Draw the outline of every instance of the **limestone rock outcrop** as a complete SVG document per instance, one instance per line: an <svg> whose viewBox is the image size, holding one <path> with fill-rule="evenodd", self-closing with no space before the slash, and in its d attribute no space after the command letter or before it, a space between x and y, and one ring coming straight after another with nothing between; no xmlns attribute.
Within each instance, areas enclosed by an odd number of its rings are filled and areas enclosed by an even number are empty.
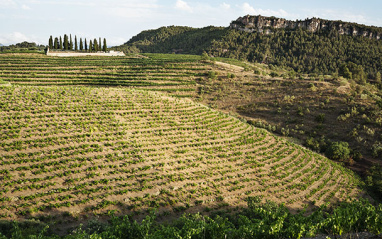
<svg viewBox="0 0 382 239"><path fill-rule="evenodd" d="M316 18L314 18L303 20L295 20L297 21L287 20L282 18L258 16L253 16L247 15L237 19L230 24L230 28L252 33L253 32L258 32L266 34L270 34L277 29L287 29L294 30L300 28L307 31L316 33L324 30L329 31L333 30L338 32L341 35L363 36L372 39L380 40L382 36L382 28L362 25L358 24L339 21L333 21Z"/></svg>

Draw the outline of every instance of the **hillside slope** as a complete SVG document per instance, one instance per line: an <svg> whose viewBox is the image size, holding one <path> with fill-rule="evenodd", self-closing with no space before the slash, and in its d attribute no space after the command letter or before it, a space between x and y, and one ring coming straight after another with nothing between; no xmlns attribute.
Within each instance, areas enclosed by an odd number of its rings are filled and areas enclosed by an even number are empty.
<svg viewBox="0 0 382 239"><path fill-rule="evenodd" d="M123 45L117 48L121 50L141 52L184 53L200 54L205 51L214 56L219 56L247 60L251 62L262 62L292 69L297 72L324 74L342 73L340 67L344 64L351 62L361 66L363 70L362 74L352 76L360 81L365 81L366 78L372 80L380 80L380 74L382 70L382 40L380 40L381 28L364 26L358 24L316 19L287 24L285 19L263 17L260 30L259 23L254 20L256 16L247 16L232 22L229 28L208 27L204 28L176 27L177 26L163 27L156 30L145 31L139 34ZM313 32L310 26L317 24L322 27L316 27ZM307 27L285 27L299 25Z"/></svg>
<svg viewBox="0 0 382 239"><path fill-rule="evenodd" d="M118 213L144 212L148 208L158 207L161 213L201 211L205 208L229 208L242 205L246 196L260 196L281 203L292 209L300 209L305 205L312 206L359 197L363 193L358 187L358 179L349 171L321 156L277 137L264 130L255 128L234 118L186 100L181 100L156 93L126 89L107 88L14 86L2 88L0 92L1 112L0 121L0 167L1 177L0 214L2 218L12 219L27 217L43 218L47 215L70 215L78 219L85 218L91 214L101 215L115 209Z"/></svg>
<svg viewBox="0 0 382 239"><path fill-rule="evenodd" d="M163 91L175 96L182 97L188 96L195 92L195 78L199 76L203 76L207 70L206 64L200 62L200 56L184 56L155 54L148 57L142 55L127 57L113 57L105 59L105 57L53 57L37 54L0 54L0 68L1 66L0 82L22 85L55 86L93 86L116 87L131 87L154 91Z"/></svg>
<svg viewBox="0 0 382 239"><path fill-rule="evenodd" d="M381 140L381 120L382 116L381 105L381 91L371 84L361 85L352 80L334 76L316 76L296 73L264 64L255 64L224 58L215 58L216 62L203 60L201 56L170 54L148 54L114 58L90 57L58 58L35 54L0 54L0 66L2 70L0 77L0 84L7 85L67 86L118 87L132 87L143 90L163 92L175 97L188 97L220 110L245 117L259 126L264 127L281 135L295 138L302 144L318 152L325 153L334 142L347 142L351 153L334 159L342 162L363 176L371 176L370 169L373 163L379 164L382 153ZM380 176L375 177L369 185L373 187L381 184Z"/></svg>
<svg viewBox="0 0 382 239"><path fill-rule="evenodd" d="M132 51L136 50L141 52L158 53L169 53L176 52L174 53L196 54L200 55L202 52L211 47L212 41L219 39L226 33L227 29L225 28L212 26L203 28L197 28L177 26L169 26L167 27L163 27L153 30L144 31L133 37L125 44L116 48L118 49L127 51L131 50Z"/></svg>

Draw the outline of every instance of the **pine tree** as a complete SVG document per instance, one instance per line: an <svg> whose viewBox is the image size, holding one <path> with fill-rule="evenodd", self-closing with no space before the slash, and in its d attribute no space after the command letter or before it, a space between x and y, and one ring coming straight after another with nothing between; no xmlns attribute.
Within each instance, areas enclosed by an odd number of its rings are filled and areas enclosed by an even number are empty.
<svg viewBox="0 0 382 239"><path fill-rule="evenodd" d="M375 78L376 82L379 84L381 84L381 73L379 72L377 72Z"/></svg>
<svg viewBox="0 0 382 239"><path fill-rule="evenodd" d="M83 49L83 45L82 38L80 38L79 48L81 52Z"/></svg>
<svg viewBox="0 0 382 239"><path fill-rule="evenodd" d="M74 45L75 51L79 51L78 50L77 38L75 35L75 40Z"/></svg>
<svg viewBox="0 0 382 239"><path fill-rule="evenodd" d="M70 36L70 41L69 46L69 50L73 50L73 43L71 33Z"/></svg>
<svg viewBox="0 0 382 239"><path fill-rule="evenodd" d="M86 37L84 41L85 47L85 51L89 50L88 49Z"/></svg>
<svg viewBox="0 0 382 239"><path fill-rule="evenodd" d="M60 35L59 45L59 49L62 50L63 49L63 45L62 38Z"/></svg>
<svg viewBox="0 0 382 239"><path fill-rule="evenodd" d="M52 36L50 36L49 41L49 48L52 49L53 49L53 40Z"/></svg>
<svg viewBox="0 0 382 239"><path fill-rule="evenodd" d="M68 37L65 33L64 38L64 44L63 42L64 46L64 50L68 50Z"/></svg>
<svg viewBox="0 0 382 239"><path fill-rule="evenodd" d="M96 39L95 38L93 43L94 47L94 51L97 52L98 50L98 44Z"/></svg>
<svg viewBox="0 0 382 239"><path fill-rule="evenodd" d="M106 40L104 37L103 46L103 51L106 52L107 51L107 47Z"/></svg>
<svg viewBox="0 0 382 239"><path fill-rule="evenodd" d="M92 42L90 39L89 44L89 52L92 52L93 48Z"/></svg>
<svg viewBox="0 0 382 239"><path fill-rule="evenodd" d="M347 65L346 64L342 64L339 69L339 75L344 77L345 78L351 79L353 78L352 73L349 69Z"/></svg>

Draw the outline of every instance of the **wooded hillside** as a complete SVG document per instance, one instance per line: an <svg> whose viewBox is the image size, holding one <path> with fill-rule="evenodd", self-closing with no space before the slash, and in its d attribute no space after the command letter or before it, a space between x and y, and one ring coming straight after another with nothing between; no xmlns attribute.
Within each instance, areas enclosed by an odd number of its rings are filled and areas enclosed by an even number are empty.
<svg viewBox="0 0 382 239"><path fill-rule="evenodd" d="M332 29L322 30L315 33L300 29L273 29L271 34L266 34L262 32L247 32L235 29L209 26L204 28L198 28L171 26L142 32L123 45L117 48L125 51L132 52L175 53L200 54L204 51L215 57L226 57L257 62L262 62L292 69L297 72L320 74L341 74L340 67L351 62L362 67L363 73L359 80L380 80L378 72L382 72L382 41L361 36L343 35L339 32Z"/></svg>

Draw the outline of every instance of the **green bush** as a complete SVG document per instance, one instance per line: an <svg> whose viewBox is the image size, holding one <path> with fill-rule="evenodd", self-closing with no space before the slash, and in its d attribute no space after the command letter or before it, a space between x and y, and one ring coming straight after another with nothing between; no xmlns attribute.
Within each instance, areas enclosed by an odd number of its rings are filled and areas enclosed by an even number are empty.
<svg viewBox="0 0 382 239"><path fill-rule="evenodd" d="M275 72L271 72L269 75L272 77L278 77L279 75L279 74Z"/></svg>
<svg viewBox="0 0 382 239"><path fill-rule="evenodd" d="M206 52L203 52L201 56L201 59L204 61L210 60L210 58Z"/></svg>
<svg viewBox="0 0 382 239"><path fill-rule="evenodd" d="M209 71L207 75L208 77L208 78L212 79L216 79L218 75L218 73L214 71Z"/></svg>
<svg viewBox="0 0 382 239"><path fill-rule="evenodd" d="M316 151L319 152L321 147L320 144L320 142L312 137L308 137L310 138L307 138L305 142L305 146L307 146L307 147Z"/></svg>
<svg viewBox="0 0 382 239"><path fill-rule="evenodd" d="M351 152L349 148L349 144L346 142L334 142L327 148L326 152L325 152L327 157L337 160L342 161L348 160L350 158L350 154Z"/></svg>
<svg viewBox="0 0 382 239"><path fill-rule="evenodd" d="M368 172L368 176L366 180L366 182L369 188L381 199L382 199L382 166L372 166Z"/></svg>
<svg viewBox="0 0 382 239"><path fill-rule="evenodd" d="M325 121L325 115L326 114L322 113L318 115L317 115L315 119L318 123L324 123Z"/></svg>
<svg viewBox="0 0 382 239"><path fill-rule="evenodd" d="M232 73L228 73L227 76L229 78L233 79L237 76L236 75Z"/></svg>
<svg viewBox="0 0 382 239"><path fill-rule="evenodd" d="M375 158L376 157L382 156L382 143L378 142L378 143L373 144L372 149L372 154Z"/></svg>

